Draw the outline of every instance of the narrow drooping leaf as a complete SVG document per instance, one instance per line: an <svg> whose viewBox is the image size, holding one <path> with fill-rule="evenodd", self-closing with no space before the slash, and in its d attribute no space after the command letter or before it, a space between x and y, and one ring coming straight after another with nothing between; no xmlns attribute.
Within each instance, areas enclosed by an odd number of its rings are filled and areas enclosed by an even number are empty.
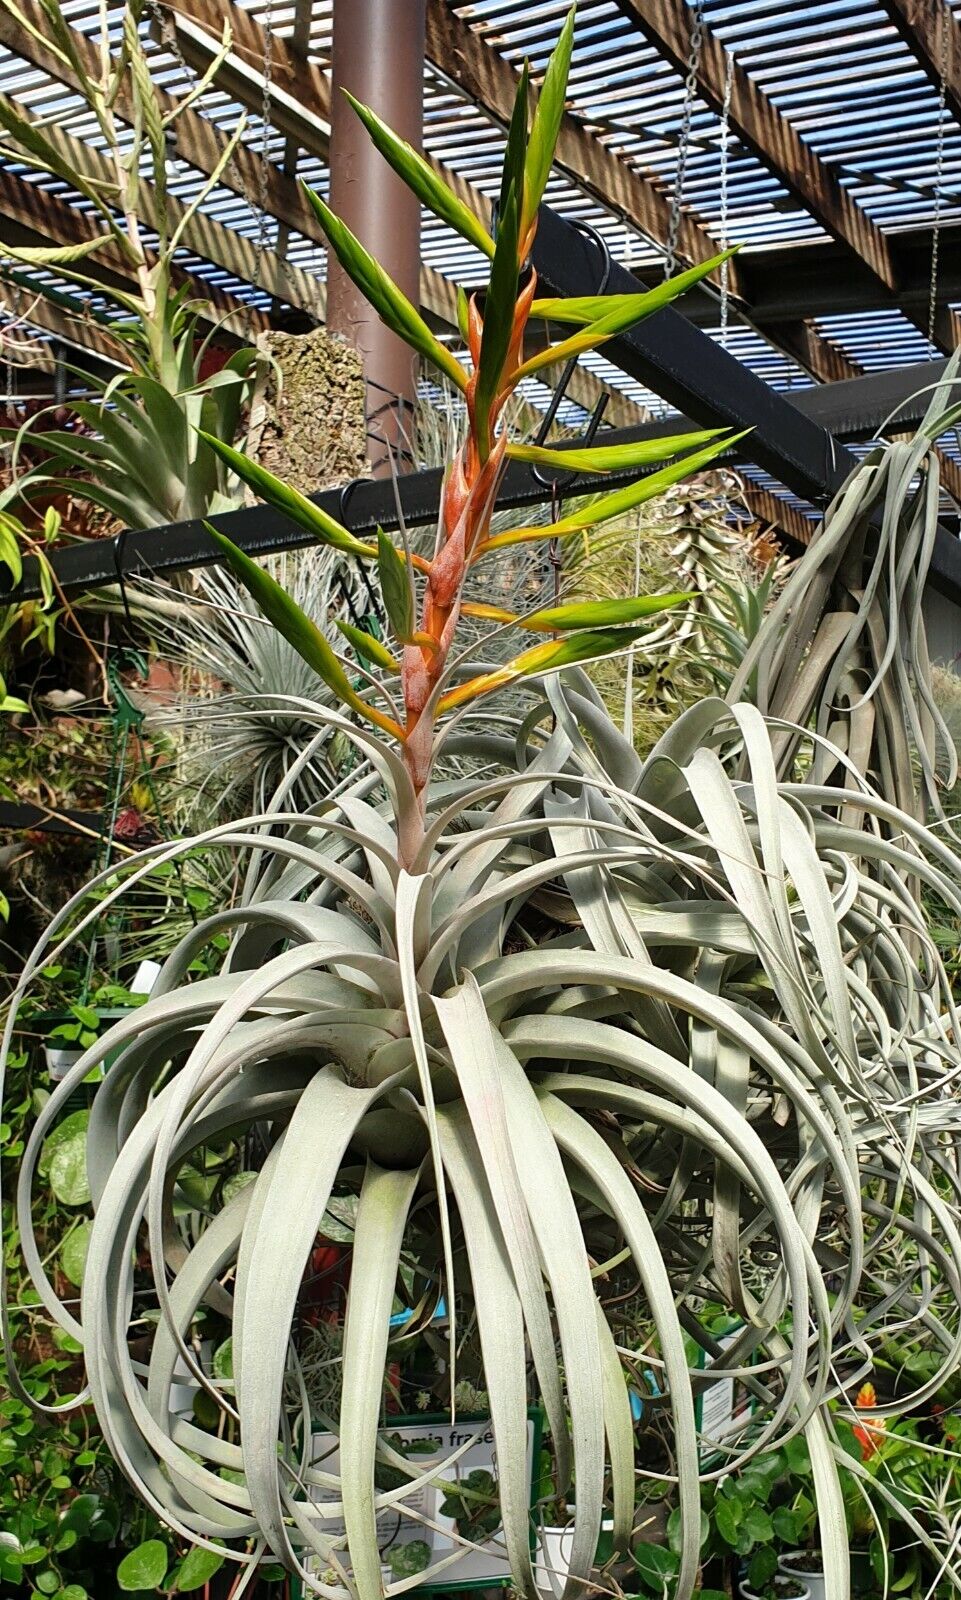
<svg viewBox="0 0 961 1600"><path fill-rule="evenodd" d="M673 484L702 469L733 446L751 430L743 430L676 461L631 485L595 500L553 524L520 528L493 535L477 547L475 559L491 550L538 539L567 536L619 516L661 493Z"/></svg>
<svg viewBox="0 0 961 1600"><path fill-rule="evenodd" d="M317 194L304 184L303 191L326 235L330 245L344 269L372 305L386 325L448 377L462 391L466 386L466 374L451 352L437 340L420 314L379 264Z"/></svg>
<svg viewBox="0 0 961 1600"><path fill-rule="evenodd" d="M369 558L375 553L372 547L358 540L339 523L297 490L279 479L231 445L203 430L198 430L200 436L223 462L264 501L282 512L322 543L330 545L346 554Z"/></svg>
<svg viewBox="0 0 961 1600"><path fill-rule="evenodd" d="M361 698L352 687L342 666L323 633L269 574L208 522L204 525L226 557L235 574L248 590L266 617L344 704L368 718L386 731L397 735L400 731L396 723Z"/></svg>
<svg viewBox="0 0 961 1600"><path fill-rule="evenodd" d="M347 90L342 91L367 130L375 146L425 207L486 256L491 257L494 251L494 243L485 227L471 209L455 195L448 185L410 144L392 131L372 109L354 98Z"/></svg>
<svg viewBox="0 0 961 1600"><path fill-rule="evenodd" d="M534 631L563 631L587 628L605 628L629 625L644 617L661 612L696 598L696 592L689 591L667 594L656 594L630 599L575 603L540 610L526 617L518 619L521 627Z"/></svg>

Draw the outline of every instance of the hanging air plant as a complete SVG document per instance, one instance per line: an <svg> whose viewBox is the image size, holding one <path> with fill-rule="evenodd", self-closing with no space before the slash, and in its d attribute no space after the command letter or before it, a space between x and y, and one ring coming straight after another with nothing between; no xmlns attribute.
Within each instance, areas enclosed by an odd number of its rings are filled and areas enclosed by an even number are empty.
<svg viewBox="0 0 961 1600"><path fill-rule="evenodd" d="M210 445L259 493L345 557L376 567L391 634L381 641L341 624L357 660L346 659L270 575L221 538L220 548L265 615L322 680L336 705L299 704L320 749L335 729L358 753L351 774L313 811L288 810L288 786L265 812L141 854L105 893L101 913L157 864L208 846L250 850L246 886L237 906L201 920L168 958L149 1001L92 1047L40 1113L24 1158L17 1192L22 1251L44 1307L84 1347L90 1395L109 1446L138 1490L177 1532L254 1569L266 1549L328 1600L456 1580L475 1512L445 1523L446 1554L419 1573L385 1579L378 1522L402 1512L432 1537L442 1505L467 1505L460 1446L422 1466L381 1423L385 1382L412 1324L434 1330L444 1304L442 1396L449 1407L462 1376L487 1396L497 1459L496 1538L516 1589L533 1600L528 1404L544 1408L554 1463L548 1499L577 1499L565 1593L580 1593L590 1576L605 1515L615 1553L628 1547L635 1508L635 1434L624 1368L637 1369L671 1452L649 1472L672 1486L679 1520L678 1600L690 1596L700 1564L700 1488L802 1433L812 1461L827 1593L842 1600L849 1580L838 1462L854 1473L835 1410L891 1321L918 1318L952 1371L959 1355L958 1115L948 1087L961 1068L957 1011L915 894L921 880L961 915L961 862L838 753L850 786L804 781L826 741L818 728L791 730L789 762L774 761L783 726L752 704L708 698L684 713L643 762L611 720L580 665L637 645L677 596L617 598L486 617L523 635L505 665L465 659L458 642L466 582L528 542L569 538L627 511L708 462L730 439L703 435L692 453L545 526L489 527L501 472L510 456L554 466L555 452L512 441L501 424L507 397L527 373L603 342L711 270L710 262L649 293L580 302L541 301L527 262L563 106L574 16L569 17L530 121L525 76L511 127L495 239L371 112L358 108L378 146L422 200L491 259L487 298L461 302L467 373L325 204L312 199L336 254L388 324L465 393L471 432L446 474L434 553L423 557L384 537L368 545L221 442ZM91 1112L86 1153L94 1211L79 1316L55 1294L30 1226L35 1165L76 1077L120 1049ZM304 1296L334 1203L350 1220L350 1263L335 1318L340 1381L322 1390L304 1380ZM731 1371L749 1387L755 1408L709 1467L700 1462L695 1392ZM240 1141L243 1173L192 1205L190 1174L227 1140ZM193 1354L192 1330L201 1314L229 1323L232 1361L209 1373ZM561 456L582 471L651 465L650 447L596 445ZM211 1419L171 1417L170 1390L187 1370L206 1393ZM572 324L561 345L525 358L523 336L532 315ZM128 1330L148 1290L159 1314L148 1358L134 1360ZM61 947L73 906L54 922L28 964L20 992ZM747 673L782 648L782 613L776 609L743 662ZM707 1302L730 1309L740 1332L720 1350L704 1318ZM216 976L189 976L225 933L231 942ZM315 1424L337 1436L336 1464L313 1457ZM905 548L912 583L923 583L928 540ZM491 698L505 684L527 697L518 715ZM615 1310L628 1296L644 1305L632 1333ZM822 570L816 542L794 582ZM688 1337L706 1353L692 1369Z"/></svg>

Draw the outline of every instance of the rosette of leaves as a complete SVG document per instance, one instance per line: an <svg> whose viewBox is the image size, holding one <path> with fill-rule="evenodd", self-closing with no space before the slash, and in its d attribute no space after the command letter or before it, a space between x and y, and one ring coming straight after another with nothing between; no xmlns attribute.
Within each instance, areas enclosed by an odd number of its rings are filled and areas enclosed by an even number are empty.
<svg viewBox="0 0 961 1600"><path fill-rule="evenodd" d="M644 294L583 302L542 301L525 266L564 101L573 15L548 69L532 120L523 77L508 144L496 239L372 113L360 111L378 145L422 200L492 259L487 298L462 305L471 369L464 372L344 226L315 199L333 248L385 320L465 391L471 433L446 475L434 555L421 558L383 537L367 544L221 444L216 447L252 486L341 553L376 566L392 633L384 642L342 629L364 666L343 657L265 571L219 541L263 612L321 676L339 705L302 704L320 745L335 728L358 752L350 777L310 812L275 807L122 862L98 907L74 924L75 906L56 918L27 965L11 1011L37 971L159 862L210 846L250 850L246 885L235 906L200 920L167 959L150 1001L93 1045L40 1112L17 1183L21 1248L42 1305L84 1347L90 1395L107 1442L133 1483L173 1529L252 1568L267 1549L327 1600L379 1600L384 1590L377 1517L395 1510L416 1521L425 1483L455 1494L459 1452L425 1466L395 1450L380 1422L385 1372L406 1335L389 1327L398 1301L424 1324L443 1298L449 1313L447 1376L453 1392L466 1323L476 1332L496 1449L500 1537L517 1590L533 1600L527 1450L529 1401L542 1403L552 1441L556 1498L577 1486L568 1595L589 1582L607 1498L618 1551L629 1543L635 1503L634 1431L624 1369L639 1353L616 1343L608 1301L642 1296L651 1333L642 1356L671 1457L656 1478L674 1484L678 1600L695 1588L701 1539L700 1487L803 1435L810 1457L828 1592L842 1600L850 1578L838 1460L851 1465L831 1421L837 1358L860 1364L897 1319L919 1318L933 1334L941 1372L958 1367L958 1325L933 1316L927 1286L934 1273L961 1303L957 1108L949 1087L961 1068L957 1008L916 894L921 881L961 914L961 863L940 838L877 791L846 754L849 787L809 780L818 727L793 730L797 759L777 767L773 742L784 730L752 704L706 699L681 716L643 761L613 723L580 665L637 644L669 595L487 616L537 639L491 670L457 650L466 573L524 543L572 537L701 467L727 440L702 439L689 455L548 525L488 531L502 466L511 454L553 465L553 451L514 444L499 425L506 396L528 371L594 345L667 301L711 264ZM74 1086L108 1052L120 1052L92 1106L85 1149L93 1212L79 1315L55 1293L30 1224L35 1166ZM297 1301L331 1195L356 1197L338 1412L314 1417L299 1372ZM254 1177L185 1226L181 1179L208 1146L256 1129ZM694 1393L733 1372L756 1400L747 1433L726 1443L719 1466L700 1467ZM189 1338L202 1307L231 1321L231 1381L203 1371ZM218 1408L216 1428L171 1416L168 1396L181 1362ZM562 317L576 331L541 356L522 357L527 320ZM648 457L598 443L562 461L599 472ZM149 1356L133 1352L127 1336L149 1290L158 1316ZM722 1350L701 1317L708 1301L740 1320L737 1339ZM311 1457L313 1423L339 1436L337 1471ZM217 971L190 981L192 964L226 933L231 943ZM522 713L480 712L503 684L527 694ZM911 583L922 583L930 539L911 545ZM903 1264L893 1282L877 1267L895 1237ZM470 1538L458 1532L442 1568L452 1579ZM758 638L776 653L782 625L776 607ZM821 570L817 540L798 571ZM693 1371L687 1340L706 1352Z"/></svg>
<svg viewBox="0 0 961 1600"><path fill-rule="evenodd" d="M50 413L36 412L18 429L0 429L0 437L12 443L16 490L25 498L65 491L89 500L131 528L151 527L229 509L239 503L242 487L199 430L232 442L257 374L258 354L253 348L237 348L213 374L203 374L217 324L201 337L201 315L210 321L209 307L194 298L190 284L178 286L176 257L190 223L216 187L244 131L242 119L213 170L188 206L167 210L167 165L177 119L213 82L231 43L226 23L221 47L205 74L170 112L162 110L141 37L144 0L126 0L116 56L103 49L101 74L90 76L57 0L39 0L47 26L41 31L13 0L1 0L6 11L62 63L96 121L98 148L78 163L67 144L50 135L18 101L0 95L0 152L19 165L54 175L80 196L103 230L86 242L73 246L25 247L0 239L0 254L11 268L49 269L84 290L108 295L118 313L103 325L115 341L121 370L108 380L74 372L92 398L68 403L78 426L44 426ZM84 266L106 253L121 256L134 286L127 290L93 276ZM125 133L117 107L122 88L131 97L131 130ZM85 301L76 299L76 315L85 315Z"/></svg>

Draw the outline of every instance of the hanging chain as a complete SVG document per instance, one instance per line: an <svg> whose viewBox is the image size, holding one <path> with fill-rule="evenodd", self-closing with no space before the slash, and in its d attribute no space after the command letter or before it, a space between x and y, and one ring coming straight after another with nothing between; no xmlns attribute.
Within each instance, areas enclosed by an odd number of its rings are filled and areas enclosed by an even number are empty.
<svg viewBox="0 0 961 1600"><path fill-rule="evenodd" d="M703 0L696 0L693 19L687 68L681 126L665 256L665 278L671 277L676 268L677 249L684 187L694 105L697 90L699 65L704 32Z"/></svg>
<svg viewBox="0 0 961 1600"><path fill-rule="evenodd" d="M934 199L932 227L931 270L929 289L927 337L930 345L935 346L935 327L936 323L941 223L943 199L942 195L946 131L945 124L948 65L950 16L946 7L941 7L938 14L940 70L938 105L938 125L936 153Z"/></svg>
<svg viewBox="0 0 961 1600"><path fill-rule="evenodd" d="M727 51L725 81L721 120L720 171L720 207L721 249L726 250L729 245L729 171L730 149L730 116L735 64L733 54ZM723 260L720 271L720 341L723 348L727 349L729 308L729 261Z"/></svg>

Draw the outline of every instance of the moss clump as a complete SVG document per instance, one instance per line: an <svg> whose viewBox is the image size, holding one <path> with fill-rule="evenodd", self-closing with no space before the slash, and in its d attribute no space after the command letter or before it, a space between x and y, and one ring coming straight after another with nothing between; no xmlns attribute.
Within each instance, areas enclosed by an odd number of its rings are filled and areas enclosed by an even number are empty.
<svg viewBox="0 0 961 1600"><path fill-rule="evenodd" d="M252 410L247 452L268 470L307 494L365 475L368 470L364 378L360 356L347 345L318 327L306 335L269 331L257 338L258 348L267 359Z"/></svg>

